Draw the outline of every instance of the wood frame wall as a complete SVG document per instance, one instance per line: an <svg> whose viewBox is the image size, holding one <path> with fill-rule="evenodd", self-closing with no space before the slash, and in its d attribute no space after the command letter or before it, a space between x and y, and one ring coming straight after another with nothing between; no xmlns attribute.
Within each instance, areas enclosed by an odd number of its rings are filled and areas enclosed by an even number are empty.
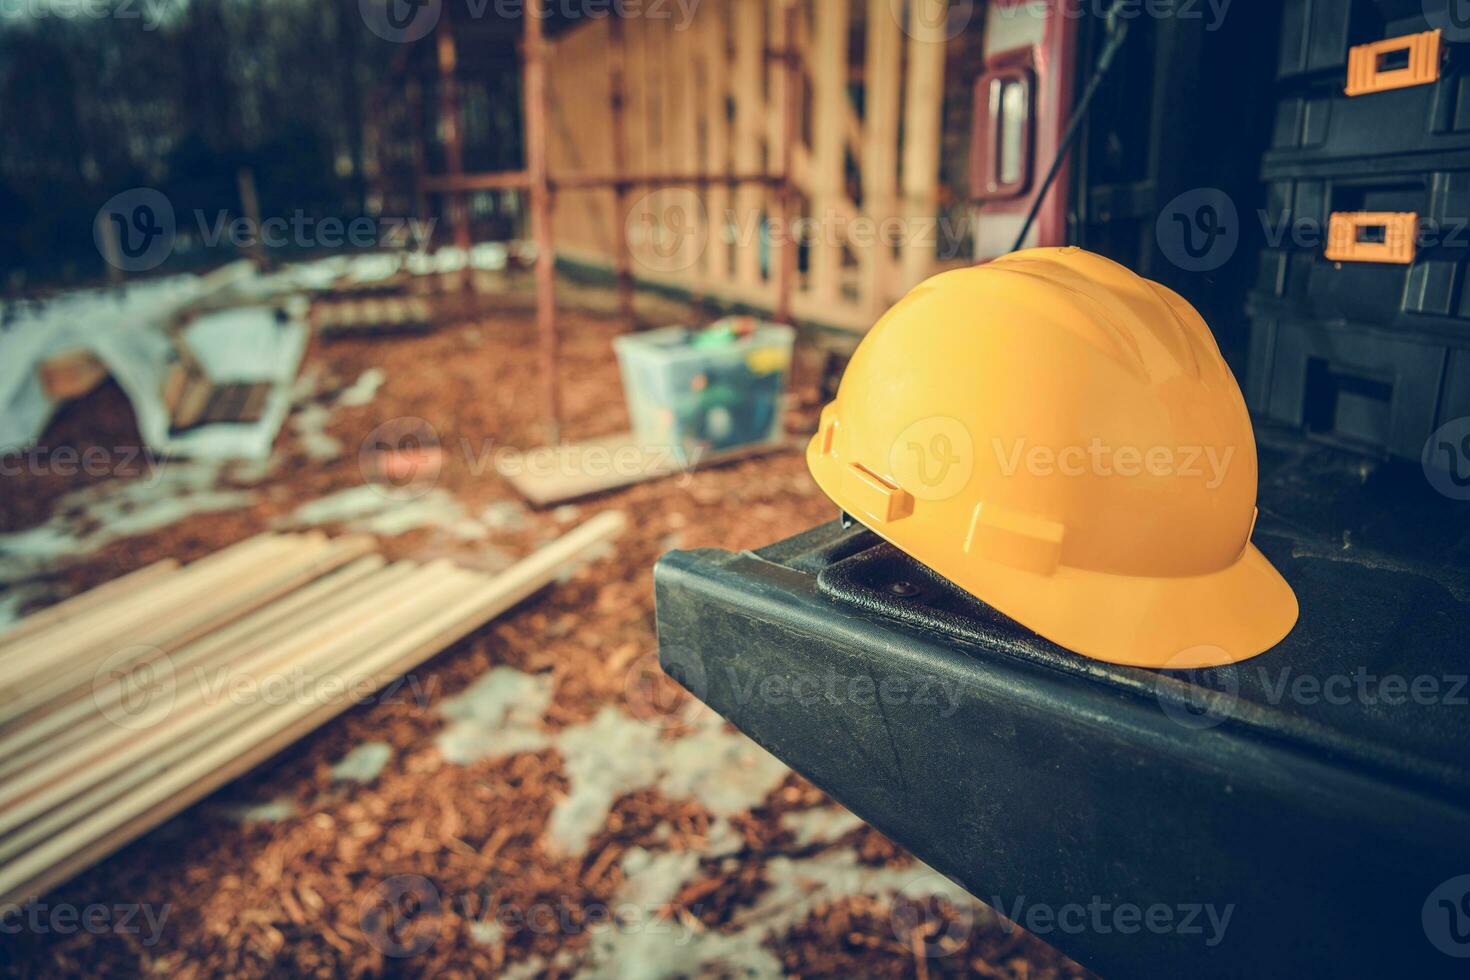
<svg viewBox="0 0 1470 980"><path fill-rule="evenodd" d="M934 269L947 0L703 0L683 31L670 18L599 19L574 28L548 45L548 156L558 193L553 229L558 256L596 267L629 271L636 279L773 312L781 308L781 264L775 260L785 213L798 218L804 258L792 276L790 308L796 318L860 331ZM588 169L611 166L615 173L697 174L687 183L636 190L573 186ZM769 181L724 179L732 175L763 175Z"/></svg>
<svg viewBox="0 0 1470 980"><path fill-rule="evenodd" d="M523 62L525 170L463 173L452 26L446 18L436 41L441 84L440 129L448 136L445 176L415 175L414 199L445 194L456 245L469 245L467 195L478 190L526 190L537 248L536 285L547 412L554 441L560 418L553 266L558 257L614 271L623 314L632 321L634 284L641 280L760 309L787 323L797 318L863 331L895 300L934 270L948 0L701 0L687 25L666 17L596 18L549 42L543 35L542 0L529 0L524 18Z"/></svg>

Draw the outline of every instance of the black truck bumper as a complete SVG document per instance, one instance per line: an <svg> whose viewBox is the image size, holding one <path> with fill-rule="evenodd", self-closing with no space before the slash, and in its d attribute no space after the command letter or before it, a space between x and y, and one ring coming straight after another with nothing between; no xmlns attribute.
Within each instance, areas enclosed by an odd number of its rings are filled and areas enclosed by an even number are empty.
<svg viewBox="0 0 1470 980"><path fill-rule="evenodd" d="M1468 504L1426 497L1408 470L1369 479L1347 457L1284 437L1263 450L1262 516L1256 540L1297 591L1303 610L1299 627L1274 651L1235 667L1168 674L1098 663L1070 654L1008 621L866 532L832 523L754 553L670 552L655 569L660 656L665 670L749 736L887 835L1000 911L1105 976L1465 976L1469 963L1470 925L1470 868L1470 688L1470 590L1462 570ZM1353 533L1406 545L1393 555L1351 543Z"/></svg>

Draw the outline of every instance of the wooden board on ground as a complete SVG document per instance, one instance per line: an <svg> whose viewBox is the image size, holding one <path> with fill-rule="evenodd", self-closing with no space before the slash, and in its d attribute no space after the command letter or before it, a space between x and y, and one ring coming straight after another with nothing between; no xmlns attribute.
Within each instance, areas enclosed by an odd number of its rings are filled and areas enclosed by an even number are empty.
<svg viewBox="0 0 1470 980"><path fill-rule="evenodd" d="M672 447L641 445L630 432L613 436L501 455L495 461L497 472L534 506L546 507L682 473L798 447L799 440L785 434L771 441L706 453L686 463Z"/></svg>
<svg viewBox="0 0 1470 980"><path fill-rule="evenodd" d="M103 587L90 599L76 598L11 630L5 663L14 672L45 665L60 646L107 655L95 670L86 664L89 697L60 697L0 732L8 748L0 756L0 904L23 902L49 890L253 767L556 580L567 569L594 556L626 528L626 515L612 510L599 514L495 576L456 567L451 562L385 564L366 539L263 535L181 568L166 563ZM202 630L174 627L166 639L152 618L160 593L192 578L217 604L233 606L240 614L215 620ZM133 631L110 630L98 648L94 619L130 605L142 608ZM202 672L249 684L256 695L218 697ZM149 671L113 670L108 665L139 650L155 651ZM277 682L299 676L311 681L290 697L265 696Z"/></svg>

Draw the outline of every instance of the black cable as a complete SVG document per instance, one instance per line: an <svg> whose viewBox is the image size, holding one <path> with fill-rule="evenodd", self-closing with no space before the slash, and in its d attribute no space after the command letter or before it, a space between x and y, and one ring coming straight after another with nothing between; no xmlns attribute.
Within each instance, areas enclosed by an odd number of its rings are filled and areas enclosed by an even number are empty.
<svg viewBox="0 0 1470 980"><path fill-rule="evenodd" d="M1043 202L1079 132L1091 101L1108 71L1128 32L1127 22L1117 18L1117 9L1122 0L1115 0L1106 17L1108 35L1091 78L1077 107L1070 118L1061 143L1046 175L1032 203L1012 251L1021 250Z"/></svg>

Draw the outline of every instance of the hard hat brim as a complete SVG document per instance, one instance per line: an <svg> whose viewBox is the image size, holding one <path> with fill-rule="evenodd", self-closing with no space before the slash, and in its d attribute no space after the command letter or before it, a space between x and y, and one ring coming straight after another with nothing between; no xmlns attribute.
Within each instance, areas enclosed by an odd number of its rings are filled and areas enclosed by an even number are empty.
<svg viewBox="0 0 1470 980"><path fill-rule="evenodd" d="M1212 574L1181 577L1124 576L1062 566L1048 575L961 553L928 564L934 571L1023 626L1069 650L1104 662L1157 669L1190 669L1238 663L1269 650L1289 633L1299 616L1298 602L1291 587L1254 544L1248 544L1235 564ZM901 535L863 524L901 550L907 550Z"/></svg>
<svg viewBox="0 0 1470 980"><path fill-rule="evenodd" d="M1187 577L1151 577L1123 576L1062 567L1050 575L1041 575L967 556L963 566L936 571L1022 625L1068 649L1105 662L1158 669L1190 669L1238 663L1271 649L1292 630L1300 612L1293 590L1255 545L1249 544L1235 564L1217 573Z"/></svg>

